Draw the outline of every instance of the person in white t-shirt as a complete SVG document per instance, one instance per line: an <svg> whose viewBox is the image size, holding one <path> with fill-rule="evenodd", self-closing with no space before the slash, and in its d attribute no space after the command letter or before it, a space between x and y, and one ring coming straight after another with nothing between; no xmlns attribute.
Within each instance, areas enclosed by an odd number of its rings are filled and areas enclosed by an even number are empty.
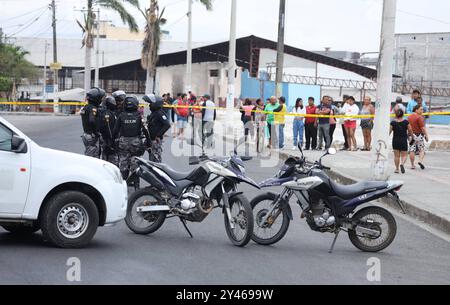
<svg viewBox="0 0 450 305"><path fill-rule="evenodd" d="M346 116L350 116L347 118L345 118L344 125L346 131L349 147L348 151L358 151L356 138L355 134L357 125L357 118L352 118L352 116L358 116L360 111L359 107L355 104L355 98L351 96L347 99L347 103L344 105L342 110Z"/></svg>
<svg viewBox="0 0 450 305"><path fill-rule="evenodd" d="M300 98L298 98L295 105L292 110L291 113L296 114L294 118L293 125L293 150L297 150L298 149L298 145L303 146L304 123L306 112L306 108L303 103L303 100Z"/></svg>
<svg viewBox="0 0 450 305"><path fill-rule="evenodd" d="M206 93L203 97L204 101L202 105L204 107L202 112L203 130L203 142L208 148L212 146L213 141L213 137L214 121L216 120L217 112L216 114L215 104L211 99L210 95Z"/></svg>

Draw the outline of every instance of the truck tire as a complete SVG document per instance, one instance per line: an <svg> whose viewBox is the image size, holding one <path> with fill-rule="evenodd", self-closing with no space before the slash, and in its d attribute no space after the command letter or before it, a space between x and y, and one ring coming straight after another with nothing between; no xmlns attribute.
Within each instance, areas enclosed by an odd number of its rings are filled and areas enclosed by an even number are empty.
<svg viewBox="0 0 450 305"><path fill-rule="evenodd" d="M35 233L40 230L40 226L35 223L32 225L26 225L22 224L12 225L2 225L3 229L4 229L10 233L16 235L22 235L20 236L30 235Z"/></svg>
<svg viewBox="0 0 450 305"><path fill-rule="evenodd" d="M88 245L96 233L99 223L99 212L94 202L90 197L83 193L75 191L64 191L53 196L45 205L40 214L41 229L45 240L57 247L64 248L81 248Z"/></svg>

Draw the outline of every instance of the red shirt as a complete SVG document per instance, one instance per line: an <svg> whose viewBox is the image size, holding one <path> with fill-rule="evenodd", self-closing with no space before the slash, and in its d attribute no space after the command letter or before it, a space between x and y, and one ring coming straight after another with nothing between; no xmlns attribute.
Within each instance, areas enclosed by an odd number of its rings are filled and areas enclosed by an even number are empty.
<svg viewBox="0 0 450 305"><path fill-rule="evenodd" d="M316 113L317 107L315 106L309 106L309 104L306 108L306 111L307 115L313 114L314 116ZM305 120L305 124L312 124L316 122L317 118L313 117L307 117Z"/></svg>
<svg viewBox="0 0 450 305"><path fill-rule="evenodd" d="M413 133L417 135L422 134L423 134L423 131L422 131L425 126L425 121L424 117L414 113L408 117L408 120L412 129Z"/></svg>

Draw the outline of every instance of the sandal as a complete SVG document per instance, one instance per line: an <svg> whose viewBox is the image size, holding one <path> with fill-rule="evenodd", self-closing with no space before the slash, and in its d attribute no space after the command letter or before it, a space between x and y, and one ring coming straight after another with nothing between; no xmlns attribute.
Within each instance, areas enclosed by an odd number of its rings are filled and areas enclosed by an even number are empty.
<svg viewBox="0 0 450 305"><path fill-rule="evenodd" d="M395 174L399 174L400 173L399 170L395 170L394 172Z"/></svg>
<svg viewBox="0 0 450 305"><path fill-rule="evenodd" d="M422 170L425 170L425 166L420 162L418 164Z"/></svg>
<svg viewBox="0 0 450 305"><path fill-rule="evenodd" d="M404 174L406 173L404 165L401 165L400 167L401 169L401 173Z"/></svg>

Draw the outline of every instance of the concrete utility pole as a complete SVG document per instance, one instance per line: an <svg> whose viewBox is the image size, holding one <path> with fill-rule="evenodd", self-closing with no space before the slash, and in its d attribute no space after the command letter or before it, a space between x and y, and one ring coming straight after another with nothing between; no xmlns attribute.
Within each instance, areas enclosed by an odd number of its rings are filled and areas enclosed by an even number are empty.
<svg viewBox="0 0 450 305"><path fill-rule="evenodd" d="M186 92L187 92L191 91L192 87L192 10L193 0L188 0L188 33L187 54L187 58L186 79Z"/></svg>
<svg viewBox="0 0 450 305"><path fill-rule="evenodd" d="M100 37L100 25L101 21L100 16L100 9L97 10L96 23L97 27L96 32L96 61L95 70L94 87L99 87L99 75L100 55L99 49Z"/></svg>
<svg viewBox="0 0 450 305"><path fill-rule="evenodd" d="M58 61L57 48L57 43L56 22L56 7L55 0L52 0L51 5L52 13L52 17L53 39L53 63L57 63ZM57 92L59 92L59 80L58 76L59 70L54 68L53 72L54 80L53 85L54 83L54 102L57 102ZM59 112L59 107L55 103L54 108L54 113L55 113Z"/></svg>
<svg viewBox="0 0 450 305"><path fill-rule="evenodd" d="M278 35L277 63L276 82L276 96L281 97L283 93L282 90L283 73L284 61L284 50L285 22L285 18L286 0L280 0L279 18Z"/></svg>
<svg viewBox="0 0 450 305"><path fill-rule="evenodd" d="M377 180L386 180L389 176L388 170L389 152L388 148L389 140L389 133L390 111L392 95L392 85L393 65L395 38L395 27L397 4L397 0L384 0L383 9L383 16L381 34L381 39L380 56L378 68L377 91L377 98L374 128L375 133L372 148L373 157L372 168L373 178Z"/></svg>
<svg viewBox="0 0 450 305"><path fill-rule="evenodd" d="M235 82L236 60L236 32L237 0L232 0L231 9L230 33L229 52L229 57L228 64L229 62L228 71L228 87L227 102L226 106L227 110L227 117L230 118L228 121L230 123L229 127L234 128L234 114L235 88Z"/></svg>
<svg viewBox="0 0 450 305"><path fill-rule="evenodd" d="M42 102L45 103L47 99L46 98L46 89L47 71L47 57L48 47L49 45L46 39L45 43L44 60L44 66L43 83L43 91Z"/></svg>

